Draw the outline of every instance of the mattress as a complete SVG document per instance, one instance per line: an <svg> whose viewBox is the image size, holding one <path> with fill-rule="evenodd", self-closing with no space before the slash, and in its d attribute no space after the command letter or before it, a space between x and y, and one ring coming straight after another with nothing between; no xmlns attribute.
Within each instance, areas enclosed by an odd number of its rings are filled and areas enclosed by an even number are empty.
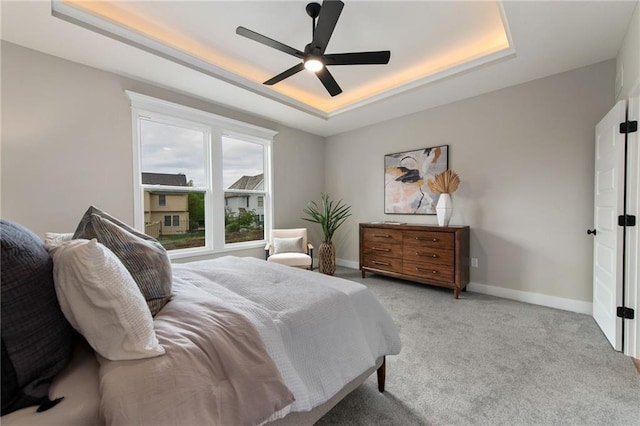
<svg viewBox="0 0 640 426"><path fill-rule="evenodd" d="M37 406L26 407L1 417L2 426L15 426L19 425L38 426L90 426L104 424L99 414L100 399L99 388L99 365L92 349L85 341L76 345L72 359L68 366L54 379L49 393L52 400L61 397L65 398L53 408L40 413L36 412Z"/></svg>

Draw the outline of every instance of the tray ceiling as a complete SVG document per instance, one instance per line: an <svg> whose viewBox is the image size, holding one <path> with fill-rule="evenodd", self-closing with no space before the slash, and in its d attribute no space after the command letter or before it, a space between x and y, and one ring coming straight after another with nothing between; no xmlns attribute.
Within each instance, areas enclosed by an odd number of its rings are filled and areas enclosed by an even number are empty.
<svg viewBox="0 0 640 426"><path fill-rule="evenodd" d="M51 1L0 2L2 21L2 39L63 58L151 83L321 135L326 136L567 70L615 58L637 2L623 1L558 2L552 1L346 1L326 53L380 50L391 50L389 65L335 66L328 68L345 92L333 98L328 95L319 80L306 70L273 86L265 86L260 83L298 63L296 58L237 35L236 26L243 26L301 50L311 39L312 22L305 11L306 1L102 1L55 0Z"/></svg>

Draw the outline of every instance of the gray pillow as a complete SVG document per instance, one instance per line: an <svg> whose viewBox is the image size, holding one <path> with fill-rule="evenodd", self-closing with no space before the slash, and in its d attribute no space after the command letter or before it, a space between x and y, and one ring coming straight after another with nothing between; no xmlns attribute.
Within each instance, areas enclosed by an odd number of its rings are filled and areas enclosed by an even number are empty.
<svg viewBox="0 0 640 426"><path fill-rule="evenodd" d="M172 273L170 261L164 248L157 240L134 229L95 207L91 206L84 215L74 235L74 239L82 238L90 240L94 238L113 252L120 260L129 272L140 289L153 316L155 316L171 297L172 279Z"/></svg>
<svg viewBox="0 0 640 426"><path fill-rule="evenodd" d="M282 238L277 238L277 237L273 239L274 250L272 254L287 253L304 253L302 245L302 237Z"/></svg>
<svg viewBox="0 0 640 426"><path fill-rule="evenodd" d="M53 263L40 238L26 228L6 220L0 220L1 270L1 363L2 369L1 398L1 414L4 415L21 408L33 405L40 405L39 412L56 404L60 400L48 401L49 386L54 376L64 369L71 358L74 332L62 313L56 296L53 279Z"/></svg>

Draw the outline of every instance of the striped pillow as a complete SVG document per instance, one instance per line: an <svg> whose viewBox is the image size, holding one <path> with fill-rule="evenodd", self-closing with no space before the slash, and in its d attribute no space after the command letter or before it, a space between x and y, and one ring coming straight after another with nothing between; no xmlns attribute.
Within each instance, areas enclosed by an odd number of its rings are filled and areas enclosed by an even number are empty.
<svg viewBox="0 0 640 426"><path fill-rule="evenodd" d="M171 297L172 276L171 265L165 249L157 240L134 229L93 206L91 206L82 218L74 235L74 239L95 239L108 248L119 258L131 275L142 293L153 316L155 316Z"/></svg>

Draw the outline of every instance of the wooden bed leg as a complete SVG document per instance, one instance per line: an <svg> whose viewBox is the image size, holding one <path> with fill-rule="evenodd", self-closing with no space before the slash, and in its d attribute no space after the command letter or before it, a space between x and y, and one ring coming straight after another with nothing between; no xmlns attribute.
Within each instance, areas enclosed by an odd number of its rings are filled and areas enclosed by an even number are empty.
<svg viewBox="0 0 640 426"><path fill-rule="evenodd" d="M383 357L383 361L381 365L377 370L377 374L378 386L379 392L384 392L385 385L386 371L386 357Z"/></svg>

